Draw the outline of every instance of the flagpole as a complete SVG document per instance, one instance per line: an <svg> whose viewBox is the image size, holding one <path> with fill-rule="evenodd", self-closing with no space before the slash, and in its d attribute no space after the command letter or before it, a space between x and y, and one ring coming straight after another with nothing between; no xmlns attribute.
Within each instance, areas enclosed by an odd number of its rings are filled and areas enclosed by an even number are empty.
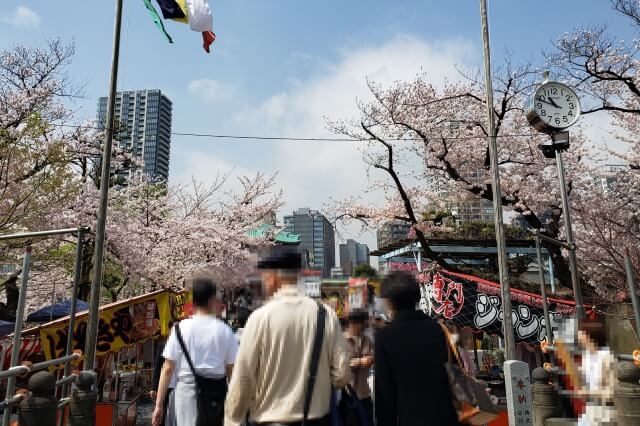
<svg viewBox="0 0 640 426"><path fill-rule="evenodd" d="M99 205L96 229L93 272L91 287L89 315L86 336L84 370L93 370L95 361L97 339L99 320L100 291L102 286L104 259L105 231L106 224L110 176L112 147L114 127L114 115L119 58L122 9L123 0L115 0L115 15L110 82L108 99L103 151L101 161L101 171Z"/></svg>
<svg viewBox="0 0 640 426"><path fill-rule="evenodd" d="M498 156L493 98L488 20L487 11L487 0L480 0L481 18L483 45L487 116L487 128L492 186L493 202L495 221L495 229L501 289L503 321L503 332L505 344L505 360L515 360L515 345L513 323L511 314L512 310L509 271L507 266L506 243L504 229L502 209L502 199L498 162Z"/></svg>

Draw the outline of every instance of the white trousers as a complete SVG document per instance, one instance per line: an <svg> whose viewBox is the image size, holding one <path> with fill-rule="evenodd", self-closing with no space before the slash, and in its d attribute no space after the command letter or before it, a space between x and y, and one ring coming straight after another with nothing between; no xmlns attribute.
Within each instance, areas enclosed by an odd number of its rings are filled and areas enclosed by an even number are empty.
<svg viewBox="0 0 640 426"><path fill-rule="evenodd" d="M174 393L175 412L176 426L195 426L197 419L197 397L195 381L191 378L180 378L176 386Z"/></svg>

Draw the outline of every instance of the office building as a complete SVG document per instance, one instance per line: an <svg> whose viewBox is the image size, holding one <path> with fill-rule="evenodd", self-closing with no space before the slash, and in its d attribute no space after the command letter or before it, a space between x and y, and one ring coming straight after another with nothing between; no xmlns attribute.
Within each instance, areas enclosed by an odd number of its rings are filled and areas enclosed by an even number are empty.
<svg viewBox="0 0 640 426"><path fill-rule="evenodd" d="M399 243L405 242L410 238L409 233L411 229L411 226L408 222L400 220L394 220L383 224L377 232L377 246L379 250Z"/></svg>
<svg viewBox="0 0 640 426"><path fill-rule="evenodd" d="M353 275L354 268L361 264L369 264L369 249L367 245L359 243L352 239L348 239L345 244L339 244L340 266L346 275L349 276Z"/></svg>
<svg viewBox="0 0 640 426"><path fill-rule="evenodd" d="M322 272L323 277L327 278L331 276L331 270L335 265L335 235L333 227L326 217L321 214L317 211L306 208L300 208L292 214L284 217L284 230L290 233L299 235L300 239L300 248L306 255L307 267L311 269L316 269Z"/></svg>
<svg viewBox="0 0 640 426"><path fill-rule="evenodd" d="M130 153L142 166L133 166L117 171L117 177L125 181L129 179L135 174L141 172L151 179L167 181L169 176L169 171L172 113L172 102L158 90L123 91L117 93L115 104L115 119L114 146ZM99 129L104 129L107 115L107 97L99 98L97 116Z"/></svg>
<svg viewBox="0 0 640 426"><path fill-rule="evenodd" d="M470 222L483 222L494 223L494 210L492 201L484 199L468 197L470 198L457 200L448 204L448 208L454 218L457 225Z"/></svg>
<svg viewBox="0 0 640 426"><path fill-rule="evenodd" d="M613 190L618 182L622 178L624 181L625 174L629 169L629 165L604 165L592 176L592 180L597 187L605 193L607 193Z"/></svg>

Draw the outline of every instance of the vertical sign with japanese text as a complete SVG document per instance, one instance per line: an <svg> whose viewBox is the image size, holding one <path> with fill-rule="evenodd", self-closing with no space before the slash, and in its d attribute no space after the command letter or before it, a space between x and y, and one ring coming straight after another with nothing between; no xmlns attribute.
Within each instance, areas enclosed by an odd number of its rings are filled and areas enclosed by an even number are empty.
<svg viewBox="0 0 640 426"><path fill-rule="evenodd" d="M510 426L522 426L533 425L532 402L532 390L528 364L524 362L511 360L504 363L504 370L506 390L508 417Z"/></svg>

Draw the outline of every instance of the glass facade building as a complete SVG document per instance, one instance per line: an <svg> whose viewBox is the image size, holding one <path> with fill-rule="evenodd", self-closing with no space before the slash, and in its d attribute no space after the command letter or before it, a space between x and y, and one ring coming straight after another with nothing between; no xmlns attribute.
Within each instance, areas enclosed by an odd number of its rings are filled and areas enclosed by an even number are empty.
<svg viewBox="0 0 640 426"><path fill-rule="evenodd" d="M306 208L300 208L291 215L284 217L284 227L285 231L300 235L300 246L303 253L306 253L307 265L310 269L317 269L322 271L323 277L327 278L331 276L331 270L335 264L335 233L332 225L324 216L317 211Z"/></svg>
<svg viewBox="0 0 640 426"><path fill-rule="evenodd" d="M114 145L132 154L143 165L118 171L118 177L129 179L136 171L141 171L151 179L168 181L169 171L172 113L172 102L159 90L118 91L115 106L115 120ZM98 102L98 126L101 130L105 127L107 107L107 97L101 97Z"/></svg>
<svg viewBox="0 0 640 426"><path fill-rule="evenodd" d="M370 264L369 249L366 244L359 243L352 239L348 239L345 244L339 244L340 265L342 269L347 276L351 276L355 267L362 264Z"/></svg>

